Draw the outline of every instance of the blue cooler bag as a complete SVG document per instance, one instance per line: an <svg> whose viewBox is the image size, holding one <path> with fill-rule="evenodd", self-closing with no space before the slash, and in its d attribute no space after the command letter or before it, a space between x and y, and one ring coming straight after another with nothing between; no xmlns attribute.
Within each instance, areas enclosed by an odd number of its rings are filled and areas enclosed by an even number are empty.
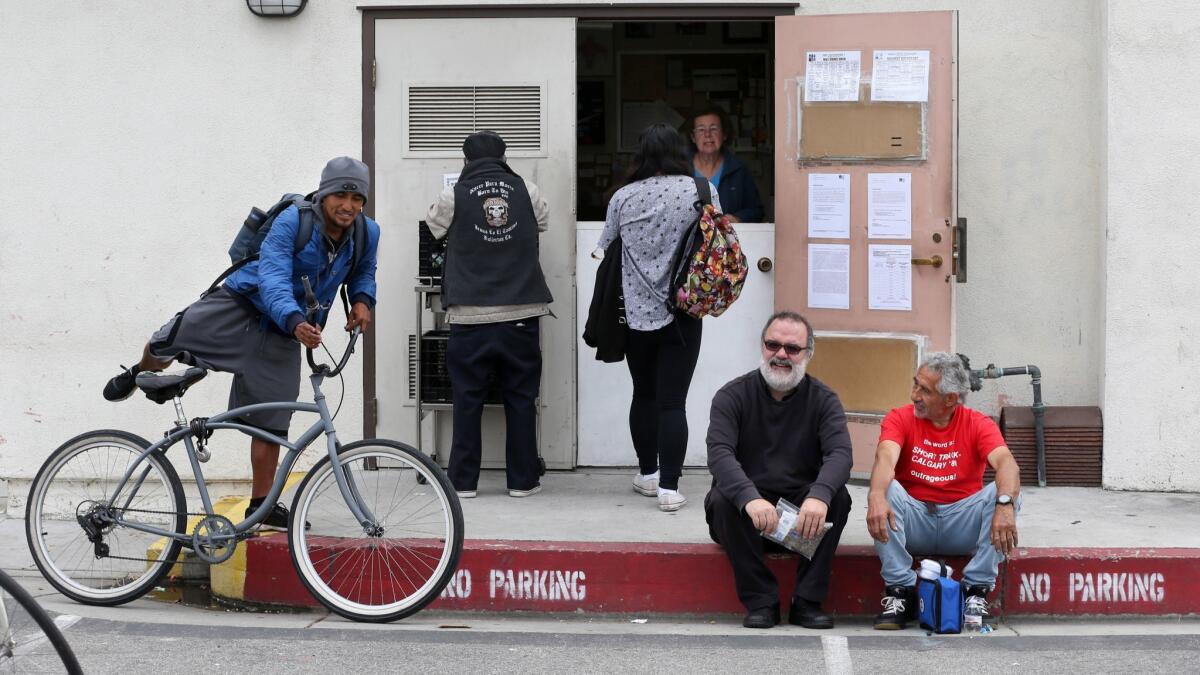
<svg viewBox="0 0 1200 675"><path fill-rule="evenodd" d="M945 564L939 562L940 574L934 579L919 577L917 586L919 605L919 622L921 627L939 634L961 634L963 623L963 606L962 588L959 582L949 577Z"/></svg>

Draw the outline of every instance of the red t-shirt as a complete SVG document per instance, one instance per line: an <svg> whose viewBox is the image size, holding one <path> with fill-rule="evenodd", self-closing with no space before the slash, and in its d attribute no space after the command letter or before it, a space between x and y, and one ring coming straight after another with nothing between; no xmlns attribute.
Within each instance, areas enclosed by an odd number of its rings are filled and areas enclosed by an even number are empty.
<svg viewBox="0 0 1200 675"><path fill-rule="evenodd" d="M987 464L987 455L997 448L1007 445L997 426L987 415L961 405L956 409L949 425L939 430L928 420L915 417L913 404L890 410L882 423L880 441L889 440L897 443L901 450L895 469L895 478L914 499L942 504L955 502L982 490L982 477Z"/></svg>

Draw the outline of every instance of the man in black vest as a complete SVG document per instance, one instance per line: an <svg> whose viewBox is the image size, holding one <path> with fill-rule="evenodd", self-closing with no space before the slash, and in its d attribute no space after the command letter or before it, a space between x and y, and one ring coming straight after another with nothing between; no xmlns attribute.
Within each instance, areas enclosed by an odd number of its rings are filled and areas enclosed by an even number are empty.
<svg viewBox="0 0 1200 675"><path fill-rule="evenodd" d="M441 287L450 330L446 361L453 392L454 420L449 476L461 498L476 497L482 450L481 413L490 377L503 395L506 415L506 467L508 496L525 497L540 492L540 463L537 450L535 402L539 392L542 359L539 336L539 317L549 313L548 303L553 301L538 261L538 235L548 224L548 208L536 185L520 178L505 162L506 142L495 132L483 131L468 135L463 144L465 164L456 185L443 191L425 219L434 237L447 237L445 271Z"/></svg>

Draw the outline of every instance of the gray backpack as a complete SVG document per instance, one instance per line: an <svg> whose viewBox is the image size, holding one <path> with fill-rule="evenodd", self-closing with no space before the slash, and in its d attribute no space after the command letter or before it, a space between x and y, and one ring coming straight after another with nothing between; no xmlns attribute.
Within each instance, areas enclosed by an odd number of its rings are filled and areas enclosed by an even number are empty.
<svg viewBox="0 0 1200 675"><path fill-rule="evenodd" d="M252 207L228 250L232 265L219 275L202 297L216 290L226 278L247 264L258 259L261 246L275 220L288 208L294 205L299 209L299 225L293 249L293 255L300 252L311 238L313 229L313 193L302 195L295 193L286 193L265 212L257 207ZM353 227L354 246L348 279L352 277L366 248L367 230L364 217L360 212ZM347 305L345 285L341 288L343 303Z"/></svg>

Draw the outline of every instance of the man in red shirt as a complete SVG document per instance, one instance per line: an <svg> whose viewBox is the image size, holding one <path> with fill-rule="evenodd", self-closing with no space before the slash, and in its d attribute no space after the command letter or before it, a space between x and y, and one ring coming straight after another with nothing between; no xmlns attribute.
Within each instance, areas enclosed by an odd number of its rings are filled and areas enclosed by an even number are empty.
<svg viewBox="0 0 1200 675"><path fill-rule="evenodd" d="M900 630L915 617L917 608L912 552L930 555L973 555L962 574L965 591L965 622L981 622L987 607L986 595L993 589L999 561L1017 546L1016 514L1019 509L1020 471L996 424L989 417L962 404L969 389L969 374L958 355L933 352L924 360L913 379L912 404L891 410L883 421L868 493L867 525L880 558L886 590L882 612L873 623L876 630ZM984 486L981 479L988 464L995 470L996 481Z"/></svg>

